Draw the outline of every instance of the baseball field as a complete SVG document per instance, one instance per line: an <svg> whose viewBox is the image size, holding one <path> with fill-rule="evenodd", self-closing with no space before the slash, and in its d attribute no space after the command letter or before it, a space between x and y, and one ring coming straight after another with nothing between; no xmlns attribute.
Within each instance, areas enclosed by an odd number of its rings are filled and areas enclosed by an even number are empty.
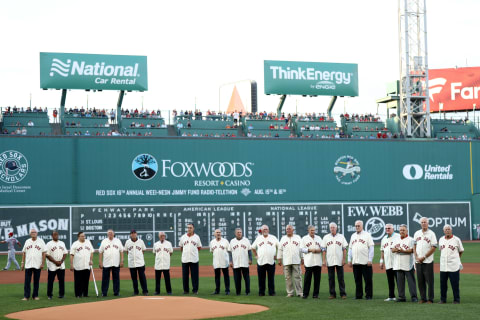
<svg viewBox="0 0 480 320"><path fill-rule="evenodd" d="M354 286L353 274L348 266L345 267L345 281L348 300L329 300L328 285L326 270L322 268L322 275L319 299L286 298L285 284L281 269L277 265L277 274L275 282L277 296L258 297L257 275L251 275L251 296L235 296L233 278L231 274L231 295L227 296L222 293L215 296L211 295L215 288L210 254L207 249L200 252L200 286L199 293L196 297L215 301L266 306L268 310L257 313L221 319L304 319L308 318L321 319L325 318L354 319L403 319L407 318L434 319L478 319L480 312L480 241L464 243L465 250L462 260L465 269L461 272L460 286L461 304L457 305L452 304L452 294L449 288L446 305L384 302L388 292L386 277L376 264L373 280L374 290L373 301L353 300ZM71 271L66 270L66 292L64 300L56 298L58 287L54 284L54 299L48 300L46 296L46 270L42 271L39 301L21 301L23 294L23 272L15 271L0 271L0 319L8 319L7 315L16 312L34 309L121 299L121 305L131 305L130 310L136 310L139 319L147 318L142 312L152 313L151 309L145 309L131 297L133 291L128 271L125 267L121 274L121 297L115 297L111 294L105 298L96 298L93 283L90 282L90 297L79 299L74 297ZM190 304L180 307L167 297L162 306L158 299L158 307L154 313L159 318L169 319L161 312L166 303L177 308L178 318L196 318L195 311L196 304ZM172 279L173 297L184 297L180 269L180 253L176 251L172 257ZM154 292L153 261L153 254L146 251L145 256L150 294ZM435 295L438 302L440 294L440 285L439 272L435 274ZM122 316L115 315L116 307L112 304L103 304L116 319L122 319ZM92 304L88 304L83 308L79 304L78 312L93 310ZM100 287L101 273L100 269L95 269L97 284ZM62 309L51 309L50 315L53 319L56 312L62 312ZM6 264L6 256L2 255L0 259L0 267ZM376 245L375 262L380 258L379 249ZM98 257L94 256L95 268L98 263ZM439 253L435 254L435 262L438 263ZM162 280L162 293L166 292ZM66 318L73 318L70 313Z"/></svg>

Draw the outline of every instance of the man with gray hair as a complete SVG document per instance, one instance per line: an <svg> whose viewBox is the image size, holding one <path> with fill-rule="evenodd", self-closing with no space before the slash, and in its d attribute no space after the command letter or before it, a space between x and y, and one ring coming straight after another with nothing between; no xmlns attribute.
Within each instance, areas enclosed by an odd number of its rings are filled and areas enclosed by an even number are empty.
<svg viewBox="0 0 480 320"><path fill-rule="evenodd" d="M308 298L311 284L312 276L313 274L314 281L313 298L318 298L321 277L322 255L322 241L321 237L315 234L316 228L311 224L308 228L308 234L302 238L301 247L302 252L304 259L305 272L304 281L303 299Z"/></svg>
<svg viewBox="0 0 480 320"><path fill-rule="evenodd" d="M460 304L460 293L459 289L460 271L463 268L460 259L464 251L464 248L460 239L454 235L450 225L445 225L443 229L445 235L439 239L439 246L441 254L440 259L440 281L441 299L439 303L442 304L446 303L447 291L447 280L450 279L450 283L452 287L453 295L453 304Z"/></svg>
<svg viewBox="0 0 480 320"><path fill-rule="evenodd" d="M337 275L341 299L346 299L344 276L344 267L347 254L346 249L348 244L344 236L337 232L337 224L333 222L329 223L330 233L324 236L322 243L323 255L323 265L326 265L328 270L329 288L329 292L330 294L329 299L336 299L335 280L335 271Z"/></svg>
<svg viewBox="0 0 480 320"><path fill-rule="evenodd" d="M393 269L397 274L398 299L395 302L406 302L405 291L405 277L407 280L412 302L418 302L415 278L414 261L413 251L414 243L412 238L408 236L408 230L406 225L402 224L399 229L400 234L400 238L397 238L392 244L391 251L394 255L393 262Z"/></svg>
<svg viewBox="0 0 480 320"><path fill-rule="evenodd" d="M120 296L120 268L123 268L124 256L123 252L124 250L123 246L120 240L116 238L113 230L109 229L107 232L107 238L102 240L99 250L99 268L102 269L102 282L101 289L103 297L106 297L108 292L110 279L110 274L112 274L113 288L114 296Z"/></svg>
<svg viewBox="0 0 480 320"><path fill-rule="evenodd" d="M281 238L278 251L278 262L279 266L283 266L286 284L287 297L294 297L294 291L298 297L303 296L302 283L302 272L301 267L302 259L300 247L302 239L298 235L294 234L294 227L291 225L286 225L286 234Z"/></svg>
<svg viewBox="0 0 480 320"><path fill-rule="evenodd" d="M391 250L392 245L395 240L401 236L394 232L394 228L392 224L385 224L385 235L382 239L380 248L381 252L380 269L385 269L386 271L387 278L389 290L389 297L383 301L395 301L395 284L397 280L397 275L393 268L393 260L395 256Z"/></svg>
<svg viewBox="0 0 480 320"><path fill-rule="evenodd" d="M230 294L230 290L229 265L229 256L230 246L228 240L222 237L222 233L220 229L216 229L214 232L214 239L210 243L210 251L213 255L213 264L215 279L215 290L212 294L216 295L220 293L220 279L221 273L223 273L225 289L225 294L228 295Z"/></svg>
<svg viewBox="0 0 480 320"><path fill-rule="evenodd" d="M419 303L433 303L434 299L434 253L437 247L437 239L435 233L428 228L428 218L424 217L420 218L421 229L414 234L414 253L416 264L418 282L418 286L420 293L420 299ZM427 285L428 287L428 296L427 293Z"/></svg>
<svg viewBox="0 0 480 320"><path fill-rule="evenodd" d="M26 301L30 298L31 288L30 284L33 274L33 292L31 296L33 300L39 300L38 294L39 288L39 283L41 271L43 269L46 256L46 246L44 242L41 238L38 238L38 233L36 229L30 229L30 239L26 240L23 248L23 252L21 265L21 269L25 271L24 293L24 297L22 300Z"/></svg>
<svg viewBox="0 0 480 320"><path fill-rule="evenodd" d="M374 253L374 243L370 233L363 230L363 223L360 219L355 222L356 232L352 234L350 241L348 255L349 266L354 268L353 270L356 288L356 294L355 299L363 299L363 287L362 276L365 283L365 294L366 300L371 300L373 296L373 283L372 285L373 271L372 264Z"/></svg>
<svg viewBox="0 0 480 320"><path fill-rule="evenodd" d="M243 233L241 228L235 228L235 236L230 242L230 249L229 253L230 257L230 265L233 269L234 280L237 295L241 295L241 285L242 275L245 282L245 294L248 295L250 294L250 284L249 267L252 263L252 255L251 246L250 242L248 238L243 237Z"/></svg>
<svg viewBox="0 0 480 320"><path fill-rule="evenodd" d="M171 295L172 293L171 283L170 276L170 264L171 256L173 252L173 248L171 243L166 238L166 234L162 231L158 233L159 241L155 242L153 249L153 253L155 256L155 267L154 265L155 273L155 295L160 295L160 282L162 274L163 273L167 295Z"/></svg>
<svg viewBox="0 0 480 320"><path fill-rule="evenodd" d="M257 268L259 288L259 296L265 296L265 289L266 276L268 276L268 291L270 296L275 296L275 285L274 281L275 277L275 261L279 244L278 239L274 236L269 234L269 227L262 224L261 231L262 234L258 236L252 245L252 249L257 261Z"/></svg>

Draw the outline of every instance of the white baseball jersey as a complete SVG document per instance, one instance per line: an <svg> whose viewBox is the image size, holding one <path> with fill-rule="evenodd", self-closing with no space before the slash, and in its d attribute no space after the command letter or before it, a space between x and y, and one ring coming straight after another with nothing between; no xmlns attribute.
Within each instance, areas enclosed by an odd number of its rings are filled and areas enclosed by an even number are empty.
<svg viewBox="0 0 480 320"><path fill-rule="evenodd" d="M413 250L411 254L403 253L393 253L394 257L393 262L393 270L409 271L413 268L414 264L414 255ZM414 243L414 239L408 236L404 238L398 237L393 241L391 248L399 248L404 250L408 250L413 249Z"/></svg>
<svg viewBox="0 0 480 320"><path fill-rule="evenodd" d="M252 245L252 249L256 250L257 254L257 264L261 266L267 264L271 264L271 265L275 263L274 259L276 255L279 244L278 239L274 236L270 234L266 237L262 235L258 236Z"/></svg>
<svg viewBox="0 0 480 320"><path fill-rule="evenodd" d="M343 252L347 248L348 244L345 238L342 234L336 233L334 237L330 232L329 234L325 235L322 242L322 247L326 252L326 261L327 267L334 266L342 266L345 258Z"/></svg>
<svg viewBox="0 0 480 320"><path fill-rule="evenodd" d="M424 233L421 229L416 232L415 233L413 238L416 245L416 252L418 257L424 257L427 253L432 247L437 247L438 245L436 236L434 232L429 229ZM423 263L432 263L434 259L434 254L432 254L423 261Z"/></svg>
<svg viewBox="0 0 480 320"><path fill-rule="evenodd" d="M381 246L380 250L384 253L384 265L386 270L392 269L395 257L395 256L391 251L392 245L395 240L401 236L397 233L393 233L390 237L387 233L382 239L381 242Z"/></svg>
<svg viewBox="0 0 480 320"><path fill-rule="evenodd" d="M320 249L320 253L307 252L309 253L303 253L304 264L306 268L307 267L322 266L322 254L321 250L322 246L322 240L320 236L314 235L313 239L310 235L307 235L302 238L301 243L301 249Z"/></svg>
<svg viewBox="0 0 480 320"><path fill-rule="evenodd" d="M196 263L199 261L199 257L198 248L203 246L202 245L200 239L198 235L194 234L192 236L188 236L188 234L184 234L180 239L179 243L179 247L183 248L181 262L184 263Z"/></svg>
<svg viewBox="0 0 480 320"><path fill-rule="evenodd" d="M55 261L61 261L63 257L63 255L68 254L68 251L63 241L57 240L59 241L55 241L51 240L46 245L46 256L48 256L52 257ZM52 262L47 258L47 267L49 271L55 271L59 269L65 269L65 265L64 261L60 266L58 266Z"/></svg>
<svg viewBox="0 0 480 320"><path fill-rule="evenodd" d="M290 238L286 234L281 238L280 243L278 249L278 258L281 258L283 265L296 265L301 263L301 252L300 248L302 239L297 235L293 234Z"/></svg>
<svg viewBox="0 0 480 320"><path fill-rule="evenodd" d="M34 242L30 237L25 243L22 251L25 253L25 263L24 268L27 269L32 268L39 269L42 264L43 260L43 254L46 250L46 247L44 241L38 237Z"/></svg>
<svg viewBox="0 0 480 320"><path fill-rule="evenodd" d="M352 234L350 241L349 247L351 251L351 258L349 255L349 259L353 264L357 264L366 265L369 261L371 262L369 255L369 249L374 246L374 242L369 232L362 231L359 233L356 232Z"/></svg>
<svg viewBox="0 0 480 320"><path fill-rule="evenodd" d="M230 242L230 251L232 252L232 256L233 268L249 268L249 256L248 251L251 250L251 246L250 242L248 238L243 237L242 239L238 240L237 238L233 238Z"/></svg>
<svg viewBox="0 0 480 320"><path fill-rule="evenodd" d="M87 238L83 243L77 240L72 245L70 250L70 254L74 256L73 259L73 265L74 269L78 271L81 270L85 270L90 268L90 263L89 265L91 255L94 251L93 247L91 243Z"/></svg>
<svg viewBox="0 0 480 320"><path fill-rule="evenodd" d="M146 249L146 247L143 240L136 238L138 239L134 242L133 240L129 239L126 241L124 250L127 252L128 256L128 267L131 268L135 268L145 266L144 257L144 252Z"/></svg>
<svg viewBox="0 0 480 320"><path fill-rule="evenodd" d="M459 270L461 262L459 253L465 251L461 241L458 237L452 236L449 240L444 236L439 239L439 246L441 254L440 261L440 272L455 272Z"/></svg>
<svg viewBox="0 0 480 320"><path fill-rule="evenodd" d="M120 240L116 238L110 239L107 238L102 241L99 249L99 253L103 253L103 267L119 267L121 262L120 256L124 250L122 244Z"/></svg>
<svg viewBox="0 0 480 320"><path fill-rule="evenodd" d="M213 265L214 269L221 268L227 268L229 264L229 256L228 251L230 251L230 248L228 240L221 238L220 240L214 239L210 242L210 250L213 254Z"/></svg>
<svg viewBox="0 0 480 320"><path fill-rule="evenodd" d="M165 240L164 239L163 243L160 241L158 241L154 244L153 253L155 256L155 270L169 270L170 268L170 263L171 253L173 253L173 249L172 245L169 241Z"/></svg>

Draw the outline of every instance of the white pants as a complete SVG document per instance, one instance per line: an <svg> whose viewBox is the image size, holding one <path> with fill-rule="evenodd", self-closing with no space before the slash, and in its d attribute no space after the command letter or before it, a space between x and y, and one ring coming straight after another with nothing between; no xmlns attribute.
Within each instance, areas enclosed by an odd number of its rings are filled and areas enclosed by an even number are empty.
<svg viewBox="0 0 480 320"><path fill-rule="evenodd" d="M8 253L8 257L7 264L5 268L7 271L10 267L12 261L15 265L17 270L21 269L16 259L15 258L15 250L9 250Z"/></svg>

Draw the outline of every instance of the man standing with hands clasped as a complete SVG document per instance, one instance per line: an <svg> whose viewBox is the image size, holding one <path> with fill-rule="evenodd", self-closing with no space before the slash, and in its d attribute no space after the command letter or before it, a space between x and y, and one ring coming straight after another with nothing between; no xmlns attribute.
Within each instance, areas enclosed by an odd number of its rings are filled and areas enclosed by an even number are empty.
<svg viewBox="0 0 480 320"><path fill-rule="evenodd" d="M451 283L454 298L453 303L458 305L460 302L460 293L459 288L460 272L463 268L460 259L464 251L464 248L460 239L453 235L452 228L450 225L445 225L443 229L445 235L439 239L439 245L441 254L440 259L440 283L441 297L440 304L445 304L447 296L447 280L450 279L450 285Z"/></svg>
<svg viewBox="0 0 480 320"><path fill-rule="evenodd" d="M393 224L385 224L385 230L386 234L383 238L382 237L380 251L381 249L380 269L385 269L387 277L389 292L389 297L383 301L396 301L395 294L395 284L397 281L397 273L393 268L394 260L395 256L391 249L393 242L401 236L394 232Z"/></svg>
<svg viewBox="0 0 480 320"><path fill-rule="evenodd" d="M419 303L433 303L434 299L434 253L438 245L435 233L428 228L428 218L423 217L420 219L421 229L415 232L413 239L414 239L414 253L416 264L418 282L418 286L420 293L420 299ZM428 288L428 296L427 293L427 286Z"/></svg>
<svg viewBox="0 0 480 320"><path fill-rule="evenodd" d="M372 281L373 273L372 262L374 254L374 243L370 233L363 230L363 222L358 219L355 223L356 232L352 234L350 241L348 255L349 266L353 267L353 271L356 288L356 294L355 299L363 299L363 287L362 276L365 283L365 292L366 300L371 300L373 295L373 286Z"/></svg>
<svg viewBox="0 0 480 320"><path fill-rule="evenodd" d="M64 262L68 254L68 251L63 241L58 240L59 236L58 231L52 231L52 240L47 243L46 248L46 253L48 273L47 295L48 299L52 299L53 293L53 284L56 276L58 278L59 286L59 294L58 298L63 298L65 293L65 266Z"/></svg>
<svg viewBox="0 0 480 320"><path fill-rule="evenodd" d="M275 285L274 281L275 277L275 262L277 251L279 245L278 240L275 236L269 234L269 227L265 225L262 225L261 230L262 234L258 236L252 245L252 251L256 258L257 262L258 283L259 289L259 296L265 296L265 287L266 277L268 274L268 294L271 296L275 296Z"/></svg>
<svg viewBox="0 0 480 320"><path fill-rule="evenodd" d="M222 238L221 230L217 228L214 232L215 237L210 243L210 250L213 254L213 263L215 278L215 290L212 294L216 295L220 293L220 281L221 273L223 273L224 278L225 292L226 296L230 294L230 286L229 269L228 271L229 263L229 255L228 253L230 249L228 240Z"/></svg>
<svg viewBox="0 0 480 320"><path fill-rule="evenodd" d="M308 228L308 234L302 238L301 245L301 249L303 256L305 269L303 294L303 298L307 299L309 295L311 285L312 275L314 279L313 298L318 298L320 285L321 276L322 256L322 238L315 234L316 228L311 224Z"/></svg>
<svg viewBox="0 0 480 320"><path fill-rule="evenodd" d="M125 244L125 249L124 249L127 254L128 264L132 281L134 291L133 295L138 295L139 293L137 275L139 279L142 290L142 295L148 295L147 283L145 275L144 251L147 250L143 240L138 239L137 235L136 230L131 230L130 235L130 239L127 240Z"/></svg>
<svg viewBox="0 0 480 320"><path fill-rule="evenodd" d="M300 236L294 234L294 227L291 225L286 225L286 234L281 238L278 251L278 262L279 266L283 266L285 278L287 294L287 297L294 297L294 292L299 297L303 297L302 282L302 276L301 263L303 263L301 256L301 249L300 251L301 240Z"/></svg>
<svg viewBox="0 0 480 320"><path fill-rule="evenodd" d="M163 272L165 283L166 291L168 295L172 294L170 275L170 259L173 252L173 248L171 243L166 239L166 235L163 231L158 233L159 240L154 244L153 253L155 256L155 284L156 282L155 291L155 295L160 295L160 281Z"/></svg>
<svg viewBox="0 0 480 320"><path fill-rule="evenodd" d="M45 252L46 250L44 241L40 238L38 238L38 234L36 229L30 229L30 236L31 238L26 241L23 248L23 252L21 265L21 269L25 271L24 293L24 297L22 300L27 301L30 297L31 289L30 282L33 274L33 288L32 299L39 300L38 296L40 275L43 268L46 254Z"/></svg>
<svg viewBox="0 0 480 320"><path fill-rule="evenodd" d="M114 232L111 228L107 232L107 237L101 243L99 250L99 266L102 270L102 296L106 297L108 292L110 279L110 272L112 275L114 296L119 296L120 286L120 279L119 275L120 271L120 268L122 268L124 263L123 246L120 240L114 237Z"/></svg>
<svg viewBox="0 0 480 320"><path fill-rule="evenodd" d="M183 235L180 239L179 246L181 248L182 254L181 260L182 262L182 275L184 294L189 294L189 272L191 273L192 289L193 294L198 294L199 284L199 251L203 247L199 236L194 233L194 227L193 223L187 223L187 233Z"/></svg>
<svg viewBox="0 0 480 320"><path fill-rule="evenodd" d="M235 228L235 237L230 242L230 266L233 267L234 280L236 289L236 294L239 295L241 294L241 286L242 274L244 279L246 288L245 292L246 296L250 294L250 284L249 267L252 263L252 254L250 240L249 242L248 238L243 237L243 233L241 228Z"/></svg>
<svg viewBox="0 0 480 320"><path fill-rule="evenodd" d="M335 280L335 270L336 272L339 285L340 295L342 299L346 299L346 295L344 277L344 267L347 254L346 249L348 244L344 236L337 232L338 227L336 223L332 222L328 225L331 232L324 236L322 243L323 255L323 264L327 266L328 270L329 288L330 294L329 299L336 299Z"/></svg>
<svg viewBox="0 0 480 320"><path fill-rule="evenodd" d="M92 245L90 241L86 238L84 233L80 231L77 235L78 240L73 243L70 249L70 270L74 272L74 290L76 298L88 297L88 293L90 273L90 269L93 263L93 254L94 250Z"/></svg>

